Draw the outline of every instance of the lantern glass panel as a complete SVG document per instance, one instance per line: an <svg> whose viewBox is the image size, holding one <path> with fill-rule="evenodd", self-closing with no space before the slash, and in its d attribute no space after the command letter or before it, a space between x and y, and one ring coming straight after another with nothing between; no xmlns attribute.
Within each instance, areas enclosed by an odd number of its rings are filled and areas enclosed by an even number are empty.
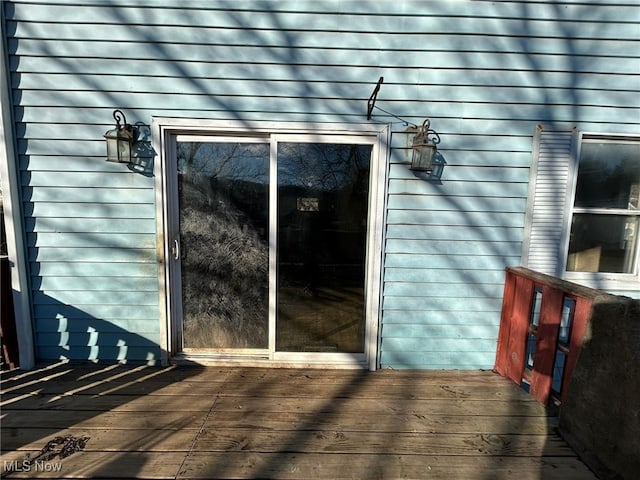
<svg viewBox="0 0 640 480"><path fill-rule="evenodd" d="M432 171L432 166L433 156L435 149L435 145L426 144L424 145L414 146L413 153L411 169L417 171Z"/></svg>
<svg viewBox="0 0 640 480"><path fill-rule="evenodd" d="M118 138L118 154L120 162L129 163L131 162L131 147L130 142L128 138Z"/></svg>
<svg viewBox="0 0 640 480"><path fill-rule="evenodd" d="M118 141L117 137L113 137L105 136L107 144L107 160L113 162L119 162L118 153Z"/></svg>
<svg viewBox="0 0 640 480"><path fill-rule="evenodd" d="M131 161L131 137L128 132L121 129L113 129L104 134L107 144L107 161L122 163L127 163Z"/></svg>

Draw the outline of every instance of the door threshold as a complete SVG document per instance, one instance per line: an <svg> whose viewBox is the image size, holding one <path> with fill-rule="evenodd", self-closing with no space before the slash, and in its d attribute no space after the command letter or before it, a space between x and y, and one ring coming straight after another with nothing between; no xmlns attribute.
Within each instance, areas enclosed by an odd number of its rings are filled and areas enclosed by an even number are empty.
<svg viewBox="0 0 640 480"><path fill-rule="evenodd" d="M332 361L324 355L320 358L316 359L309 358L293 359L273 359L266 355L250 355L244 354L240 355L213 353L180 353L171 357L170 363L178 366L185 365L211 366L222 367L247 367L280 368L355 369L369 369L369 364L364 359L358 358L348 358L348 356L340 355L340 358Z"/></svg>

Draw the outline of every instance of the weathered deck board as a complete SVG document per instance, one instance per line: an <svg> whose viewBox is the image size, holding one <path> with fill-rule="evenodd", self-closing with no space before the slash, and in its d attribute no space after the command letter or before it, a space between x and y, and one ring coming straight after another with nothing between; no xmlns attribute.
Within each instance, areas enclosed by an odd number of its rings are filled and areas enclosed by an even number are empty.
<svg viewBox="0 0 640 480"><path fill-rule="evenodd" d="M361 380L339 383L316 382L313 378L302 378L297 381L287 381L282 383L270 380L251 381L247 380L211 382L195 381L191 379L170 383L154 381L130 380L121 385L113 385L93 379L88 380L85 385L82 381L70 382L53 378L44 385L13 386L6 389L6 394L24 394L36 392L40 395L49 395L79 393L88 395L113 394L145 395L149 394L160 395L224 395L272 397L288 397L293 385L305 384L305 389L299 392L300 396L308 397L327 396L342 398L352 396L375 398L457 398L498 399L502 397L527 399L526 395L515 392L503 383L497 384L490 383L464 385L448 384L444 378L441 383L386 384L383 378L377 378L373 381Z"/></svg>
<svg viewBox="0 0 640 480"><path fill-rule="evenodd" d="M334 452L346 454L385 454L390 447L396 455L465 455L478 456L478 454L502 456L540 456L544 453L553 456L571 456L572 452L564 442L556 438L550 439L545 435L446 434L412 433L383 430L368 432L350 431L348 427L341 430L322 429L322 430L240 431L235 429L223 430L215 428L204 430L195 443L195 448L198 452L235 451L272 452L286 451L300 453L329 453Z"/></svg>
<svg viewBox="0 0 640 480"><path fill-rule="evenodd" d="M8 478L310 478L361 478L508 479L582 479L595 478L562 439L554 433L555 419L513 384L490 372L400 371L367 372L335 370L304 370L225 368L80 367L61 365L40 370L2 375L2 467L16 467ZM90 437L84 449L62 460L54 459L38 471L19 471L22 459L35 456L50 439L66 435Z"/></svg>
<svg viewBox="0 0 640 480"><path fill-rule="evenodd" d="M145 451L174 452L179 451L188 452L197 433L198 429L181 428L177 426L175 428L153 429L90 428L74 427L59 429L49 427L45 428L3 428L2 448L7 451L12 450L36 453L44 446L42 439L69 435L78 436L89 436L90 438L83 452L102 451Z"/></svg>
<svg viewBox="0 0 640 480"><path fill-rule="evenodd" d="M246 454L226 452L222 454L197 453L190 456L180 472L180 477L197 478L205 478L235 476L239 478L262 478L307 479L325 478L340 479L350 478L385 479L402 478L425 479L511 479L516 477L521 480L573 480L583 480L589 478L590 472L584 467L577 467L568 462L566 458L547 458L545 465L531 458L505 458L433 456L429 457L390 454L352 455L347 457L343 454L311 454L303 455L288 453L266 454Z"/></svg>

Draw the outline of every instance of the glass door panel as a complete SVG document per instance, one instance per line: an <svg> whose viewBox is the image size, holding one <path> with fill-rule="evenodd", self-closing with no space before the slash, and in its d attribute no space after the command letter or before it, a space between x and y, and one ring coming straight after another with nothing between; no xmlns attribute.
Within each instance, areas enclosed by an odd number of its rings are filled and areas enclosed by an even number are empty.
<svg viewBox="0 0 640 480"><path fill-rule="evenodd" d="M328 352L363 353L365 334L365 269L369 176L372 146L324 143L295 143L279 142L277 150L277 248L276 352Z"/></svg>
<svg viewBox="0 0 640 480"><path fill-rule="evenodd" d="M268 216L269 162L270 150L269 143L177 141L177 152L180 250L182 295L182 341L184 349L268 349L269 259L269 221Z"/></svg>

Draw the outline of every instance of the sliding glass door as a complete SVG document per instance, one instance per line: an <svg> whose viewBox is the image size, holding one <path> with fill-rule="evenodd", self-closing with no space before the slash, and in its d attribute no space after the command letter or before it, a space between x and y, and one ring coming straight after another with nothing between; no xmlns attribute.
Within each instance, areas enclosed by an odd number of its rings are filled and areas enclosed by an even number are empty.
<svg viewBox="0 0 640 480"><path fill-rule="evenodd" d="M174 354L252 358L270 361L312 362L316 359L349 358L365 363L371 325L375 325L377 306L372 306L371 295L377 293L370 254L373 243L371 203L372 163L375 158L376 136L288 134L284 135L268 133L253 136L176 133L168 143L171 152L166 163L169 221L166 250L170 256L169 281L170 328Z"/></svg>

